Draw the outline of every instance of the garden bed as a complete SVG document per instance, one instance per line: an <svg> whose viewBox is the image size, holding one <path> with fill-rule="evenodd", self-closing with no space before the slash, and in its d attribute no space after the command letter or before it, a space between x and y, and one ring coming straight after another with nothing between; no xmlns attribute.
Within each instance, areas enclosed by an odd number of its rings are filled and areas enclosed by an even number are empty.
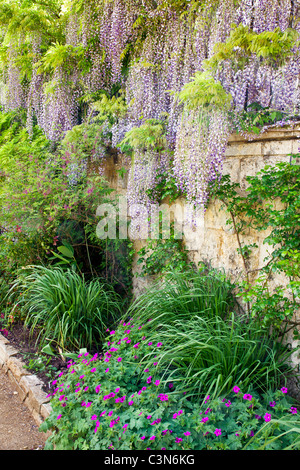
<svg viewBox="0 0 300 470"><path fill-rule="evenodd" d="M12 346L16 348L19 352L16 356L25 364L27 368L41 380L43 384L43 391L49 393L53 387L51 385L52 379L61 371L66 370L67 366L67 360L62 358L61 356L52 356L41 353L39 346L36 342L36 336L32 335L30 331L24 327L22 323L19 323L12 326L10 330L5 330L5 336Z"/></svg>

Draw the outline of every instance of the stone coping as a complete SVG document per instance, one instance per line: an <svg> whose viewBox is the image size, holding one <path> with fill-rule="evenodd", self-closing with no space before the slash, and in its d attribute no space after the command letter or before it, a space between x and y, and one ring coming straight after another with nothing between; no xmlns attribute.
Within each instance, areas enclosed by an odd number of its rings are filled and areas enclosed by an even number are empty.
<svg viewBox="0 0 300 470"><path fill-rule="evenodd" d="M0 333L0 368L8 377L16 389L21 400L28 408L34 420L39 427L51 412L50 398L42 389L43 384L40 379L25 368L25 364L15 356L20 353L18 350L11 346L8 340ZM49 437L48 432L45 437Z"/></svg>

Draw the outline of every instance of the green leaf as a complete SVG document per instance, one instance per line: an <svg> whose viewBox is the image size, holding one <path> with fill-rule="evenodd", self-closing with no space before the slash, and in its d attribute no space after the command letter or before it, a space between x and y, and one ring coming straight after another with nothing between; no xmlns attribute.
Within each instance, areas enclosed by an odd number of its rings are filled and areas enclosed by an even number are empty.
<svg viewBox="0 0 300 470"><path fill-rule="evenodd" d="M74 254L74 250L66 247L67 246L59 246L58 249L63 255L69 258L73 258Z"/></svg>

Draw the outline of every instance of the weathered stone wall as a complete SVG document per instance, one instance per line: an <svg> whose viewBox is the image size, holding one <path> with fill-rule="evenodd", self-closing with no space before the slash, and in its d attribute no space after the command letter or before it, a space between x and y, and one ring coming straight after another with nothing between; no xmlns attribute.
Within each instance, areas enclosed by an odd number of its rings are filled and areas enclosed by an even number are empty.
<svg viewBox="0 0 300 470"><path fill-rule="evenodd" d="M242 189L246 188L246 176L253 176L266 165L274 165L279 162L285 162L290 160L290 154L295 154L299 152L300 124L296 122L295 126L274 127L249 140L239 135L231 135L225 157L223 173L230 175L232 181L239 183ZM210 204L199 226L194 233L189 227L185 226L185 244L189 251L190 259L196 263L203 261L208 263L215 268L222 268L234 280L241 279L245 274L242 258L238 252L238 243L236 234L230 225L226 224L229 215L222 206L221 202L216 201ZM249 229L243 237L244 244L257 244L258 248L251 253L251 264L248 269L252 272L252 277L257 276L271 247L263 243L267 233L254 231ZM126 165L126 161L120 161L116 162L112 159L107 162L106 173L111 185L122 195L126 195L126 178L119 177L116 170ZM134 289L136 296L151 282L151 278L138 277L134 276ZM287 280L280 276L276 276L272 281L273 287L284 284ZM176 200L176 208L185 208L185 200ZM136 262L138 257L135 258L133 268L134 274L139 273L140 267ZM135 249L139 249L144 245L144 241L135 241ZM179 220L181 216L180 209L175 216L175 220ZM293 361L299 365L300 360L295 356Z"/></svg>
<svg viewBox="0 0 300 470"><path fill-rule="evenodd" d="M223 174L229 174L233 182L238 182L242 189L246 189L246 176L253 176L267 164L274 165L278 162L290 161L290 153L298 153L300 144L300 125L298 124L293 127L272 128L249 141L239 135L231 135L226 153ZM244 272L242 259L237 250L238 246L236 235L231 227L225 223L229 216L221 207L221 203L217 201L209 205L204 217L194 235L189 227L185 226L186 243L191 259L196 263L203 261L209 262L214 268L223 268L234 280ZM267 233L259 232L253 232L249 230L243 241L248 244L253 243L258 244L258 249L254 250L251 260L251 268L254 272L263 266L269 247L262 243ZM126 188L127 184L126 177L121 178L116 170L127 165L126 161L115 162L112 158L106 164L106 174L111 186L117 190L119 194L126 195ZM134 285L137 294L147 281L136 278ZM175 205L185 207L185 200L177 200ZM144 243L140 241L134 241L138 250ZM134 273L138 272L139 267L134 263ZM175 211L175 220L179 220L177 216Z"/></svg>

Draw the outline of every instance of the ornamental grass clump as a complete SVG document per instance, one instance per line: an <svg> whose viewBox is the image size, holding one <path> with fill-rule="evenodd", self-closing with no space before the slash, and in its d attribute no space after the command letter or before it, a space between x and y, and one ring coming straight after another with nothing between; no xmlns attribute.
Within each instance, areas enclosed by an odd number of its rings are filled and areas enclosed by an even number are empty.
<svg viewBox="0 0 300 470"><path fill-rule="evenodd" d="M110 331L106 347L102 355L85 353L80 353L76 359L70 359L67 373L60 373L57 379L53 381L53 390L50 395L51 399L52 412L39 429L44 432L51 430L52 434L47 441L45 449L68 450L80 449L85 450L135 450L242 449L265 449L300 448L300 421L297 407L287 395L287 389L283 387L272 394L259 395L250 388L244 390L236 384L228 393L215 398L207 395L202 403L188 399L184 393L175 393L174 384L170 383L165 384L161 379L162 372L155 358L163 344L159 342L154 344L145 335L145 325L130 321L121 323L117 329ZM146 354L153 354L153 362L149 368L143 369L140 359Z"/></svg>
<svg viewBox="0 0 300 470"><path fill-rule="evenodd" d="M282 344L278 337L273 336L255 320L239 313L233 313L234 302L232 285L221 272L212 271L207 274L199 272L169 273L162 284L156 284L145 292L131 305L130 312L135 320L145 323L149 338L154 344L162 340L163 346L157 359L163 374L163 379L176 383L176 390L183 390L192 397L202 398L208 392L214 397L229 391L235 382L241 384L246 388L252 385L259 393L277 388L286 375L292 374L292 368L287 362L294 350ZM150 358L146 356L142 359L146 367Z"/></svg>
<svg viewBox="0 0 300 470"><path fill-rule="evenodd" d="M163 281L160 280L140 295L132 304L128 312L129 315L139 318L141 322L145 322L151 318L153 327L162 324L173 324L175 320L184 322L200 314L207 318L219 316L223 318L230 314L234 306L233 285L222 272L216 270L212 270L207 273L200 271L194 272L190 270L182 272L172 272L166 273Z"/></svg>
<svg viewBox="0 0 300 470"><path fill-rule="evenodd" d="M64 350L73 351L82 348L100 346L105 339L105 330L120 317L122 301L112 288L99 279L86 280L84 276L70 269L64 269L57 267L34 266L25 276L20 277L17 284L22 294L23 307L26 313L25 326L29 326L31 330L37 332L40 346L50 342Z"/></svg>

